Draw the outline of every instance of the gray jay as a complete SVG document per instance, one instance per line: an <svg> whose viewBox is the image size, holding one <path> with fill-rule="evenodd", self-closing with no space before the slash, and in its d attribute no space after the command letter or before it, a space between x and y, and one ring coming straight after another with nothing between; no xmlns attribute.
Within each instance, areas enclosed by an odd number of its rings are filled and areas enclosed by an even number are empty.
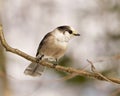
<svg viewBox="0 0 120 96"><path fill-rule="evenodd" d="M60 58L64 55L67 48L68 42L72 37L76 36L80 36L81 35L77 33L72 27L68 26L60 26L58 27L52 31L46 34L45 36L40 43L38 48L37 51L36 56L37 60L55 61L57 62ZM35 62L33 62L25 69L24 73L27 75L36 76L40 76L44 70L44 66L41 65Z"/></svg>

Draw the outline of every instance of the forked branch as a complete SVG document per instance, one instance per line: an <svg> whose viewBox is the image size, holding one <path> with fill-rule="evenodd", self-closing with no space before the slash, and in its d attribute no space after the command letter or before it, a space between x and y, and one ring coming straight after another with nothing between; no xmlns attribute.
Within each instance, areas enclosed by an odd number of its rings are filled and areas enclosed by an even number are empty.
<svg viewBox="0 0 120 96"><path fill-rule="evenodd" d="M40 61L39 64L41 64L41 65L55 69L59 71L66 72L72 74L74 73L79 75L82 76L94 78L99 80L108 81L106 82L111 82L115 83L120 84L120 79L113 78L104 76L103 75L99 73L100 74L97 73L96 75L96 72L89 72L84 70L80 70L70 67L65 67L57 65L56 67L52 66L54 65L45 61ZM1 43L6 50L13 53L18 55L32 62L36 62L36 58L29 55L15 48L13 48L7 44L7 43L4 36L3 32L2 25L0 25L0 39Z"/></svg>

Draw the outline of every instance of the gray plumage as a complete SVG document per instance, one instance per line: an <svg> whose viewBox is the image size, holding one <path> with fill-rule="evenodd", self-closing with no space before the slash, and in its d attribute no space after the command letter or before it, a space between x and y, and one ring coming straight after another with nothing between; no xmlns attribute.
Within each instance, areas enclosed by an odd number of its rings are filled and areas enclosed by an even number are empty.
<svg viewBox="0 0 120 96"><path fill-rule="evenodd" d="M67 48L67 46L68 42L73 35L76 35L77 36L75 32L72 27L68 26L61 26L59 27L58 27L51 32L47 33L40 43L38 49L37 48L36 58L39 60L43 59L41 60L52 61L56 61L60 59L64 54ZM41 65L33 62L25 69L24 73L28 75L34 76L38 76L41 75L44 70L44 66ZM78 35L79 37L79 34Z"/></svg>

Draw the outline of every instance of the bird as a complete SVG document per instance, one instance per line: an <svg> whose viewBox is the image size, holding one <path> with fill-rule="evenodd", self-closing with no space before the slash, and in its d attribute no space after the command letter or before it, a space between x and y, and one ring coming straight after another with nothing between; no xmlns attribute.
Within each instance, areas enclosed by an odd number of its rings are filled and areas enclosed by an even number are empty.
<svg viewBox="0 0 120 96"><path fill-rule="evenodd" d="M37 50L36 57L38 61L43 60L50 62L54 62L52 61L56 62L55 65L56 65L59 59L64 56L65 53L67 49L68 43L71 38L75 36L80 36L80 34L76 32L74 28L67 25L62 25L64 26L59 26L52 31L46 34L40 43L39 46ZM41 76L44 70L45 66L43 66L36 62L32 62L25 70L24 72L26 75L35 76Z"/></svg>

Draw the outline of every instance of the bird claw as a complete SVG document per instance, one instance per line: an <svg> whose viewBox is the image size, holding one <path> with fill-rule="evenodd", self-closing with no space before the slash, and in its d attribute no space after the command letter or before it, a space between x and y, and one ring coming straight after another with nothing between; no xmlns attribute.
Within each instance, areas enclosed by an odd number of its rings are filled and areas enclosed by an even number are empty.
<svg viewBox="0 0 120 96"><path fill-rule="evenodd" d="M55 63L53 64L53 68L54 68L59 64Z"/></svg>

